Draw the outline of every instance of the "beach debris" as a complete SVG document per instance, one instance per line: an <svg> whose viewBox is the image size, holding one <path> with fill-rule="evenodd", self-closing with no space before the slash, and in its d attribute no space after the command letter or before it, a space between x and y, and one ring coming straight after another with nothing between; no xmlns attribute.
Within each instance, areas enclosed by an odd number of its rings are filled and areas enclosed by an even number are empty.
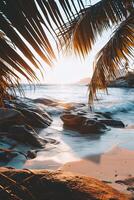
<svg viewBox="0 0 134 200"><path fill-rule="evenodd" d="M130 186L134 186L134 177L129 177L131 178L127 178L123 180L116 180L115 182L119 184L129 185Z"/></svg>

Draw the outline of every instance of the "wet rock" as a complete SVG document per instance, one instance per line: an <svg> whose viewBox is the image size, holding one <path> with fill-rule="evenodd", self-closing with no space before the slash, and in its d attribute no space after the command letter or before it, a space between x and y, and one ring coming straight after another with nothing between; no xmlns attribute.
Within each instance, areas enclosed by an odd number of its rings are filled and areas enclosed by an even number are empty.
<svg viewBox="0 0 134 200"><path fill-rule="evenodd" d="M119 128L124 128L125 126L123 122L119 120L107 119L103 119L99 120L100 122L108 126Z"/></svg>
<svg viewBox="0 0 134 200"><path fill-rule="evenodd" d="M106 131L107 130L107 126L106 128L105 124L102 123L97 120L93 119L91 120L87 120L83 123L81 129L80 127L80 132L83 133L87 134L88 133L102 133Z"/></svg>
<svg viewBox="0 0 134 200"><path fill-rule="evenodd" d="M69 126L75 127L76 126L81 126L81 125L86 119L87 118L82 116L71 114L65 114L61 115L61 118L64 123L64 125Z"/></svg>
<svg viewBox="0 0 134 200"><path fill-rule="evenodd" d="M45 128L49 126L51 124L52 120L49 119L51 118L48 118L47 114L44 112L43 116L40 114L34 111L26 109L21 109L21 113L23 114L24 118L24 123L29 125L33 127L41 128Z"/></svg>
<svg viewBox="0 0 134 200"><path fill-rule="evenodd" d="M52 120L52 119L48 113L46 112L45 112L44 108L42 108L39 106L33 103L32 100L28 99L24 99L24 102L23 102L19 99L16 100L14 100L10 101L10 104L15 107L13 108L15 109L22 113L25 117L26 122L30 125L32 125L36 127L45 127L44 123L45 124L47 125L47 126L51 124ZM35 122L36 120L36 124ZM38 126L37 124L38 122Z"/></svg>
<svg viewBox="0 0 134 200"><path fill-rule="evenodd" d="M128 82L123 78L119 78L109 83L109 87L129 87Z"/></svg>
<svg viewBox="0 0 134 200"><path fill-rule="evenodd" d="M22 143L31 145L36 147L40 147L40 148L44 147L47 142L47 141L44 140L38 136L38 135L31 127L23 125L19 126L17 125L13 125L15 126L10 127L8 133L8 137L13 138L11 139L17 140L17 141Z"/></svg>
<svg viewBox="0 0 134 200"><path fill-rule="evenodd" d="M95 116L96 116L100 118L112 119L111 114L110 112L95 112Z"/></svg>
<svg viewBox="0 0 134 200"><path fill-rule="evenodd" d="M7 151L0 151L0 162L8 163L10 161L19 154L15 153L17 152Z"/></svg>
<svg viewBox="0 0 134 200"><path fill-rule="evenodd" d="M21 124L24 119L24 117L22 113L21 112L14 109L0 108L0 128L3 128L8 129L6 128L14 124Z"/></svg>
<svg viewBox="0 0 134 200"><path fill-rule="evenodd" d="M13 101L14 103L14 107L18 110L22 111L23 109L32 111L37 113L43 116L44 117L45 117L52 121L52 120L48 113L44 111L45 107L42 105L43 106L36 105L36 104L32 102L33 101L28 99L27 102L25 99L24 101L26 102L23 102L19 100Z"/></svg>
<svg viewBox="0 0 134 200"><path fill-rule="evenodd" d="M52 100L44 98L40 98L32 100L33 103L43 104L43 105L57 108L61 108L65 110L72 110L85 106L85 104L79 103L72 103L74 102L70 103L64 102L56 100Z"/></svg>
<svg viewBox="0 0 134 200"><path fill-rule="evenodd" d="M34 103L39 103L49 106L56 106L57 104L57 102L56 101L45 98L39 98L32 100Z"/></svg>
<svg viewBox="0 0 134 200"><path fill-rule="evenodd" d="M129 72L125 75L127 76L120 77L114 80L109 83L108 84L109 87L132 87L133 89L134 85L134 73L133 72Z"/></svg>
<svg viewBox="0 0 134 200"><path fill-rule="evenodd" d="M69 129L78 131L78 132L87 134L90 133L98 133L103 132L108 129L107 128L104 124L100 122L95 119L88 119L87 117L79 115L69 114L63 114L61 117L62 121L64 122L64 126Z"/></svg>
<svg viewBox="0 0 134 200"><path fill-rule="evenodd" d="M27 109L29 110L37 113L46 119L49 123L48 122L49 126L53 120L52 119L48 113L47 112L40 109L34 108L30 108L32 109Z"/></svg>
<svg viewBox="0 0 134 200"><path fill-rule="evenodd" d="M32 159L36 158L37 154L37 152L33 150L29 150L31 151L28 151L26 156L28 159Z"/></svg>

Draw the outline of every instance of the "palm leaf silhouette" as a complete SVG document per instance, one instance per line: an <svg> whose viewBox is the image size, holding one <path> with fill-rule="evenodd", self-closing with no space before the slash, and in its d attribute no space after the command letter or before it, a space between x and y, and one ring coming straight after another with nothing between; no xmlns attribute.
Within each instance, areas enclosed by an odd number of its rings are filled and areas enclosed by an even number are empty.
<svg viewBox="0 0 134 200"><path fill-rule="evenodd" d="M9 88L11 92L15 92L14 88L20 86L20 79L19 73L23 76L30 82L38 79L35 72L35 69L41 70L41 65L38 59L39 56L43 59L45 63L51 66L52 63L55 58L55 54L52 45L49 40L48 33L53 37L56 42L57 35L55 28L61 30L60 28L65 22L63 19L59 5L62 9L62 11L68 20L72 19L72 12L69 8L75 7L75 13L80 5L82 7L82 1L78 1L79 3L76 10L75 5L72 0L72 4L68 1L59 1L58 4L52 0L36 0L38 1L30 0L1 0L0 3L0 104L2 105L4 98L10 97ZM35 56L35 51L39 55Z"/></svg>
<svg viewBox="0 0 134 200"><path fill-rule="evenodd" d="M0 3L0 75L0 103L2 103L2 99L9 96L9 89L14 91L14 87L19 87L20 79L19 73L30 82L37 80L35 69L41 70L41 65L38 58L38 56L43 59L46 64L51 65L55 56L53 45L51 42L49 35L54 39L59 50L60 48L67 47L64 49L74 50L75 53L83 56L84 57L88 54L98 37L98 36L102 34L104 30L118 26L117 32L119 33L121 29L123 33L123 27L128 27L126 32L127 36L132 42L125 41L125 51L123 45L121 50L121 47L117 42L113 44L111 39L108 43L108 45L104 47L98 55L95 64L95 69L90 88L90 100L92 99L95 93L98 88L106 88L106 83L109 77L113 77L113 73L116 74L113 68L119 69L122 57L121 51L130 56L133 52L128 47L129 44L133 49L133 19L132 21L134 4L133 0L101 0L92 6L92 1L80 0L27 0L1 0ZM110 45L116 49L116 57L111 56L111 62L106 59L104 64L105 51L106 48L110 52ZM118 34L116 32L112 37L116 42L116 39L121 39ZM98 73L101 74L101 80L99 84L96 79ZM113 64L112 59L116 60L116 66ZM104 78L103 83L102 82L102 77ZM37 57L34 52L38 55Z"/></svg>
<svg viewBox="0 0 134 200"><path fill-rule="evenodd" d="M125 62L129 63L129 56L133 59L134 35L134 1L132 0L129 1L125 0L115 0L117 1L112 0L106 1L108 0L102 0L97 3L84 8L70 21L63 25L63 32L58 35L59 36L60 44L62 44L61 48L65 47L68 51L73 50L77 54L84 57L89 53L98 38L98 36L102 36L103 32L109 29L116 29L113 35L109 41L102 49L97 55L94 64L94 71L92 79L89 88L90 88L89 99L89 103L93 103L93 99L96 94L97 89L107 89L107 83L112 79L116 78L119 73L121 72L120 69L126 66Z"/></svg>

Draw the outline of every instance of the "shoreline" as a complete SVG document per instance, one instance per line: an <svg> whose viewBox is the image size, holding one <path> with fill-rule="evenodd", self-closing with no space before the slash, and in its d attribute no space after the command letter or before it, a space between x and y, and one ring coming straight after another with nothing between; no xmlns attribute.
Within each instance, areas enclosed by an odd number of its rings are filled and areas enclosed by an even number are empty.
<svg viewBox="0 0 134 200"><path fill-rule="evenodd" d="M112 150L106 153L87 157L85 159L81 159L80 161L71 162L67 163L58 169L64 172L70 172L74 174L87 176L95 178L104 182L121 192L134 195L134 192L130 191L128 191L128 187L129 185L122 184L118 181L121 180L130 179L128 178L134 177L134 151L129 150L117 147ZM118 182L117 184L116 181Z"/></svg>

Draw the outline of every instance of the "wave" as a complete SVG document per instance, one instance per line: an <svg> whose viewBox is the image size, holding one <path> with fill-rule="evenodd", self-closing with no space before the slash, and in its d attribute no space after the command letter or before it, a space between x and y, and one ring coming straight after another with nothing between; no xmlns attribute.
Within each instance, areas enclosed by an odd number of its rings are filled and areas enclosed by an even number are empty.
<svg viewBox="0 0 134 200"><path fill-rule="evenodd" d="M108 107L106 108L107 107L103 108L99 108L99 112L101 109L101 112L105 113L109 112L107 113L115 114L119 112L127 113L131 111L134 111L134 101L131 102L129 101L130 102L120 103L113 106ZM98 109L97 110L98 112Z"/></svg>

